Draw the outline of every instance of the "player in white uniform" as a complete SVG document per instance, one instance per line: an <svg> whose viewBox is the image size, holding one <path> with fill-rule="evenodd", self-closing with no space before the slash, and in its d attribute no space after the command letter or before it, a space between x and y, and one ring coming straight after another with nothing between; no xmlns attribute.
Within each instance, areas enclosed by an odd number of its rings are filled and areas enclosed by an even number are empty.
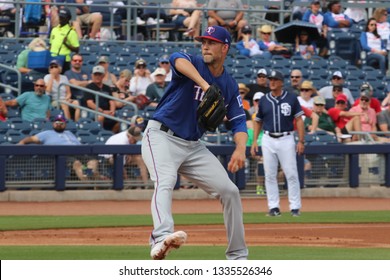
<svg viewBox="0 0 390 280"><path fill-rule="evenodd" d="M262 127L264 131L264 135L262 139L262 149L265 177L265 182L269 211L268 216L281 216L280 207L279 191L277 179L278 169L278 164L280 163L286 177L288 186L288 193L291 215L294 216L299 216L301 207L300 186L297 167L296 156L296 152L301 155L304 150L304 124L302 118L303 112L296 95L287 91L283 90L283 73L273 70L268 77L271 91L264 96L259 101L259 109L256 116L254 124L254 137L251 149L251 153L254 157L258 151L257 139ZM295 120L299 138L297 145L295 144L294 135L294 120Z"/></svg>

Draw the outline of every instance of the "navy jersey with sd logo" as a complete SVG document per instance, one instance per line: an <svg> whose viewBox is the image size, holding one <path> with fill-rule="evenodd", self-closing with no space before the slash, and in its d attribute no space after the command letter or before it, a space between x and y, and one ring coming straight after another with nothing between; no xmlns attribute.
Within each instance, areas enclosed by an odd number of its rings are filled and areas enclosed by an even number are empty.
<svg viewBox="0 0 390 280"><path fill-rule="evenodd" d="M214 83L221 89L227 111L227 117L231 124L233 133L239 132L243 132L247 133L246 118L238 88L237 82L225 71L218 77L213 77L202 57L183 53L173 53L170 58L170 62L172 66L172 79L164 95L159 103L152 118L164 124L182 139L196 141L206 132L198 127L196 110L203 97L204 93L201 88L190 79L183 75L174 68L175 60L179 58L183 58L191 62L201 75L210 85Z"/></svg>
<svg viewBox="0 0 390 280"><path fill-rule="evenodd" d="M262 126L263 130L273 133L286 132L293 131L294 127L293 122L295 118L304 114L302 110L299 102L296 95L283 90L281 96L277 97L272 96L272 94L268 93L262 97L259 101L259 109L255 119L262 122Z"/></svg>

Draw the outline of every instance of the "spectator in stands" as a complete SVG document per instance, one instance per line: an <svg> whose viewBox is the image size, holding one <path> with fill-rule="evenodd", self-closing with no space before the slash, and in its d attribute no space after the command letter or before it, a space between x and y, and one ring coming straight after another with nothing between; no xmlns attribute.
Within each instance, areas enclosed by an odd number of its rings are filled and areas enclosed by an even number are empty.
<svg viewBox="0 0 390 280"><path fill-rule="evenodd" d="M78 54L76 54L72 56L71 65L71 69L65 72L65 75L68 79L70 84L81 87L85 87L90 83L92 82L90 73L88 73L82 68L83 66L83 59L82 55ZM71 99L75 100L79 100L78 101L81 106L85 106L87 105L82 103L84 95L84 91L74 88L71 87L71 92L72 94Z"/></svg>
<svg viewBox="0 0 390 280"><path fill-rule="evenodd" d="M386 110L390 103L390 84L388 84L386 89L387 91L387 96L382 100L381 104L382 110Z"/></svg>
<svg viewBox="0 0 390 280"><path fill-rule="evenodd" d="M264 68L262 68L258 70L256 77L256 83L252 84L247 84L247 86L249 89L250 90L246 96L246 99L250 101L252 99L253 99L255 93L259 92L268 93L270 90L268 86L268 78L267 70Z"/></svg>
<svg viewBox="0 0 390 280"><path fill-rule="evenodd" d="M52 60L49 65L49 74L45 75L44 79L46 86L46 94L50 96L52 101L51 105L54 107L60 107L64 113L66 119L72 119L77 122L80 117L80 109L76 108L69 108L69 105L62 103L58 101L65 101L74 105L79 106L79 101L72 99L70 87L68 85L64 85L60 86L60 84L65 83L69 83L68 78L64 75L61 74L62 69L59 62L56 60ZM74 118L71 118L71 111L74 112Z"/></svg>
<svg viewBox="0 0 390 280"><path fill-rule="evenodd" d="M382 39L380 35L378 34L376 21L374 18L370 18L366 23L365 32L362 32L360 38L360 43L363 50L367 52L367 65L373 66L375 68L379 68L385 76L386 75L387 61L388 52L387 52L385 43Z"/></svg>
<svg viewBox="0 0 390 280"><path fill-rule="evenodd" d="M116 82L117 84L117 79L115 75L109 71L110 62L108 57L106 56L101 56L98 60L97 64L103 66L105 70L105 74L103 79L103 83L112 88L115 88Z"/></svg>
<svg viewBox="0 0 390 280"><path fill-rule="evenodd" d="M163 68L166 72L165 79L166 82L170 82L172 78L172 74L171 67L169 60L169 56L168 55L164 55L160 57L158 62L159 68ZM154 79L153 75L152 73L152 78Z"/></svg>
<svg viewBox="0 0 390 280"><path fill-rule="evenodd" d="M377 31L380 36L381 36L382 40L386 40L387 42L386 48L389 52L390 50L390 24L387 19L388 15L388 11L384 8L376 8L373 14L373 18L375 18L377 26Z"/></svg>
<svg viewBox="0 0 390 280"><path fill-rule="evenodd" d="M303 81L300 87L300 95L298 96L298 100L301 106L303 106L311 110L313 109L314 95L316 95L316 90L311 81L306 80L304 81Z"/></svg>
<svg viewBox="0 0 390 280"><path fill-rule="evenodd" d="M332 30L337 28L345 32L348 32L349 28L352 26L353 22L347 15L341 12L342 11L342 7L340 3L340 1L331 1L328 5L328 10L324 15L324 25L326 25L328 31Z"/></svg>
<svg viewBox="0 0 390 280"><path fill-rule="evenodd" d="M327 113L325 109L325 99L321 96L317 96L313 99L314 103L314 107L313 110L318 116L318 123L317 128L313 131L318 130L322 130L326 131L331 134L337 135L337 136L340 142L342 138L342 133L340 128L336 126L334 122L330 116ZM309 117L307 117L304 122L305 124L306 129L310 131L313 130L313 123L313 119Z"/></svg>
<svg viewBox="0 0 390 280"><path fill-rule="evenodd" d="M375 112L374 109L370 108L369 104L370 102L370 98L369 94L362 90L358 105L353 107L348 111L353 112L357 112L361 113L360 117L361 129L362 131L367 132L374 132L371 136L372 137L374 141L383 142L390 142L390 139L384 138L385 137L380 137L376 134L377 130L377 117Z"/></svg>
<svg viewBox="0 0 390 280"><path fill-rule="evenodd" d="M23 120L32 122L35 118L44 118L48 119L50 115L50 97L45 94L46 85L43 79L39 79L34 82L34 91L30 91L26 92L20 95L15 99L5 101L5 105L13 107L20 106L21 110L21 117Z"/></svg>
<svg viewBox="0 0 390 280"><path fill-rule="evenodd" d="M113 96L122 100L129 102L134 102L135 98L131 93L129 89L129 85L132 74L130 70L126 69L125 69L120 72L120 75L118 80L115 85L116 86L114 90L113 91ZM116 108L118 109L124 107L126 104L122 102L116 101L115 102Z"/></svg>
<svg viewBox="0 0 390 280"><path fill-rule="evenodd" d="M306 6L293 6L292 9L292 19L295 20L302 20L303 16L308 9ZM299 2L310 2L310 0L302 0Z"/></svg>
<svg viewBox="0 0 390 280"><path fill-rule="evenodd" d="M336 102L336 99L338 95L343 94L343 87L340 85L334 85L332 88L332 97L330 98L325 98L326 103L325 108L327 110L335 106ZM351 106L351 105L348 101L347 106L348 110Z"/></svg>
<svg viewBox="0 0 390 280"><path fill-rule="evenodd" d="M28 54L33 51L33 52L37 52L47 50L47 46L44 40L40 38L35 38L28 44L27 48L20 52L18 56L17 57L16 68L23 74L33 74L44 77L43 76L44 74L38 72L32 69L28 69Z"/></svg>
<svg viewBox="0 0 390 280"><path fill-rule="evenodd" d="M311 120L311 125L312 126L308 127L305 126L305 131L309 132L307 133L309 134L313 134L318 129L318 125L319 117L316 112L315 112L312 110L301 105L301 108L304 113L304 120L306 120L306 118L310 118ZM294 121L294 130L297 130L296 124Z"/></svg>
<svg viewBox="0 0 390 280"><path fill-rule="evenodd" d="M99 107L96 106L95 100L96 98L94 94L86 92L84 99L87 106L91 109L110 116L115 116L116 108L114 100L101 96L98 97ZM87 87L89 89L112 96L112 90L110 87L103 83L103 79L105 72L104 66L98 65L93 67L92 74L92 83L88 84ZM116 134L119 130L119 123L113 120L102 115L98 115L98 120L102 125L104 129L111 130Z"/></svg>
<svg viewBox="0 0 390 280"><path fill-rule="evenodd" d="M146 90L146 96L150 99L151 103L148 105L156 107L160 101L164 94L167 87L169 83L165 81L166 72L164 68L157 68L153 73L154 79L155 79L154 83L149 84Z"/></svg>
<svg viewBox="0 0 390 280"><path fill-rule="evenodd" d="M138 115L134 115L131 119L131 127L136 127L140 128L143 133L145 129L147 124L147 120L145 120L142 116Z"/></svg>
<svg viewBox="0 0 390 280"><path fill-rule="evenodd" d="M329 115L335 123L338 128L339 126L341 133L346 135L351 134L348 132L357 131L362 131L360 117L364 114L360 112L354 112L346 111L347 105L347 97L343 94L339 94L336 99L336 103L335 107L329 109L328 112ZM353 135L351 140L360 140L360 135Z"/></svg>
<svg viewBox="0 0 390 280"><path fill-rule="evenodd" d="M170 15L174 15L172 20L178 27L183 26L187 27L187 30L183 34L184 36L189 37L195 37L199 36L200 32L200 27L202 12L201 10L197 10L198 5L196 0L173 0L171 4L172 9L170 11Z"/></svg>
<svg viewBox="0 0 390 280"><path fill-rule="evenodd" d="M323 13L321 12L321 8L320 1L318 0L313 0L310 7L303 16L302 20L308 22L312 23L316 25L318 29L318 31L321 36L315 43L320 48L319 55L322 56L326 56L328 52L327 30L327 26L323 25L324 17Z"/></svg>
<svg viewBox="0 0 390 280"><path fill-rule="evenodd" d="M295 55L298 55L306 59L310 59L313 55L316 55L316 44L308 40L309 38L308 34L306 30L301 30L297 36L295 42Z"/></svg>
<svg viewBox="0 0 390 280"><path fill-rule="evenodd" d="M354 0L352 1L350 0L347 2L352 3L361 3L361 4L363 8L353 7L347 7L345 11L344 10L345 15L346 15L353 20L354 23L358 23L362 22L367 21L367 12L363 5L367 3L367 1L366 0L360 1L362 0Z"/></svg>
<svg viewBox="0 0 390 280"><path fill-rule="evenodd" d="M379 130L381 131L388 132L384 135L390 139L390 101L388 101L387 105L388 105L386 110L384 110L380 113L377 115L377 119Z"/></svg>
<svg viewBox="0 0 390 280"><path fill-rule="evenodd" d="M377 98L373 97L373 95L374 91L372 86L367 82L365 82L361 85L360 89L360 93L365 92L366 95L370 97L370 101L369 104L371 108L373 108L376 113L380 113L382 111L380 102ZM357 100L356 98L354 105L353 103L353 106L357 106L358 105L360 101L360 96Z"/></svg>
<svg viewBox="0 0 390 280"><path fill-rule="evenodd" d="M256 92L253 97L253 104L248 111L251 116L251 118L253 121L255 117L258 110L258 107L259 101L265 94L262 92Z"/></svg>
<svg viewBox="0 0 390 280"><path fill-rule="evenodd" d="M290 74L290 85L286 87L286 90L290 92L295 93L298 97L300 94L300 89L302 82L302 72L298 69L293 69Z"/></svg>
<svg viewBox="0 0 390 280"><path fill-rule="evenodd" d="M283 17L283 22L279 22L280 16L280 14L278 13L266 13L265 15L265 19L269 21L282 24L283 23L288 23L290 20L291 14L289 13L285 13L283 14L284 18ZM271 10L279 10L283 9L286 10L290 10L291 2L292 4L293 0L285 0L284 3L284 7L280 7L282 6L278 3L274 3L277 2L281 2L281 0L272 0L268 2L270 2L273 3L269 6L265 6L266 9Z"/></svg>
<svg viewBox="0 0 390 280"><path fill-rule="evenodd" d="M0 121L6 121L7 116L8 112L7 106L6 105L2 98L0 96Z"/></svg>
<svg viewBox="0 0 390 280"><path fill-rule="evenodd" d="M119 133L115 134L108 138L105 144L108 145L135 145L139 143L142 139L142 129L136 126L132 126L126 130ZM145 187L148 183L148 172L144 162L140 154L133 154L131 155L126 155L124 158L124 165L136 164L140 170L141 178ZM112 166L113 162L113 155L105 155L105 157ZM128 175L125 169L124 172L124 179L128 179Z"/></svg>
<svg viewBox="0 0 390 280"><path fill-rule="evenodd" d="M240 96L242 101L243 108L248 111L249 111L250 107L250 102L244 98L249 91L249 87L248 89L244 83L240 83L238 84Z"/></svg>
<svg viewBox="0 0 390 280"><path fill-rule="evenodd" d="M241 39L241 31L244 26L248 24L244 17L244 13L243 11L221 10L217 11L212 9L234 9L243 10L243 5L241 0L220 1L218 0L209 0L207 8L211 10L208 11L208 26L213 26L217 25L222 26L226 28L231 32L237 33L236 39L239 40Z"/></svg>
<svg viewBox="0 0 390 280"><path fill-rule="evenodd" d="M76 7L76 13L77 15L76 20L79 24L80 26L85 25L92 25L90 31L90 33L85 36L85 38L89 38L93 40L97 37L96 36L100 30L102 23L102 14L97 12L95 13L90 13L88 5L84 5L86 1L82 0L74 0L75 2L76 3L81 5Z"/></svg>
<svg viewBox="0 0 390 280"><path fill-rule="evenodd" d="M353 104L354 103L354 99L349 89L344 86L344 81L342 73L340 71L336 71L332 74L332 78L331 81L332 85L323 87L320 89L318 93L326 99L333 98L333 86L336 85L341 85L342 87L342 93L347 96L349 104Z"/></svg>
<svg viewBox="0 0 390 280"><path fill-rule="evenodd" d="M57 115L54 119L52 124L54 129L50 130L46 130L32 136L28 136L20 141L18 144L23 145L33 143L37 144L50 145L81 145L80 141L76 137L71 131L66 130L66 119L61 115ZM72 157L68 157L68 163L74 162L72 164L72 168L79 179L83 181L88 180L88 175L84 173L83 169L83 165L82 161L86 161L86 168L90 170L92 174L92 178L97 179L100 177L98 170L98 161L89 157L79 159Z"/></svg>
<svg viewBox="0 0 390 280"><path fill-rule="evenodd" d="M134 75L131 79L130 82L130 90L132 94L136 96L141 94L145 94L146 93L146 89L153 81L151 77L151 73L149 69L147 69L147 65L145 60L141 59L140 59L135 62L135 66Z"/></svg>
<svg viewBox="0 0 390 280"><path fill-rule="evenodd" d="M285 47L272 40L271 39L272 29L270 25L264 25L257 29L258 33L260 33L261 41L259 41L259 45L261 50L264 51L268 51L273 55L282 55L286 57L290 57L291 56L291 52Z"/></svg>
<svg viewBox="0 0 390 280"><path fill-rule="evenodd" d="M53 28L50 35L50 51L54 57L59 56L65 56L65 60L62 66L63 73L70 69L71 52L78 53L79 49L79 41L77 33L75 31L69 24L71 17L70 11L66 8L61 8L59 11L59 25Z"/></svg>
<svg viewBox="0 0 390 280"><path fill-rule="evenodd" d="M14 37L14 32L15 34L14 27L15 26L13 23L15 19L16 9L14 5L10 0L9 3L0 3L0 16L5 17L9 17L11 22L10 21L10 25L5 27L5 37L11 38Z"/></svg>
<svg viewBox="0 0 390 280"><path fill-rule="evenodd" d="M241 32L241 36L242 40L238 41L236 45L236 47L240 54L248 57L261 56L268 58L271 58L272 56L270 52L261 50L260 47L259 43L252 37L252 31L250 26L247 25L242 28Z"/></svg>

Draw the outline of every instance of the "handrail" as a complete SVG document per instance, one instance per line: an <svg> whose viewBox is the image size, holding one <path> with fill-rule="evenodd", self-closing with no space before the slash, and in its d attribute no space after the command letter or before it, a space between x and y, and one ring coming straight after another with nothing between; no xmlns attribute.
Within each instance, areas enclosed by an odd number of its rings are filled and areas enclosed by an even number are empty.
<svg viewBox="0 0 390 280"><path fill-rule="evenodd" d="M96 91L83 87L78 86L68 83L63 82L59 84L58 90L57 95L58 93L58 101L61 103L65 104L74 108L78 108L84 110L94 113L95 113L95 119L97 122L97 115L101 115L108 118L118 121L122 122L126 122L124 120L102 113L101 114L98 110L99 106L98 97L100 96L116 101L124 103L134 108L135 115L138 115L138 108L134 103L123 100L120 99L115 97ZM60 100L60 88L63 86L67 86L91 93L95 95L95 99L96 109L94 110L85 107L72 104L65 101ZM126 121L127 125L131 123ZM57 108L59 108L59 105L57 105Z"/></svg>
<svg viewBox="0 0 390 280"><path fill-rule="evenodd" d="M17 88L4 83L0 82L0 86L4 87L5 89L9 89L17 92L17 95L20 95L21 93L21 88L22 74L16 68L8 66L4 64L0 64L0 67L4 68L8 70L16 72L18 77L18 86Z"/></svg>

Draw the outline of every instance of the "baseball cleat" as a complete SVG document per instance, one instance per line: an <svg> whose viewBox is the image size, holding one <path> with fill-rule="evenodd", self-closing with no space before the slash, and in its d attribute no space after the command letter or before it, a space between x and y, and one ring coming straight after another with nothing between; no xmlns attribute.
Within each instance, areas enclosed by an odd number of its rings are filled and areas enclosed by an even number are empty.
<svg viewBox="0 0 390 280"><path fill-rule="evenodd" d="M172 234L168 235L163 241L158 243L153 247L151 251L151 255L152 259L157 260L163 260L168 254L172 249L178 249L181 245L185 243L187 239L187 234L183 231L177 231Z"/></svg>
<svg viewBox="0 0 390 280"><path fill-rule="evenodd" d="M300 210L298 209L292 209L291 211L291 215L294 217L299 217L300 215Z"/></svg>
<svg viewBox="0 0 390 280"><path fill-rule="evenodd" d="M281 216L281 213L279 208L273 208L271 209L270 209L267 215L268 216Z"/></svg>

